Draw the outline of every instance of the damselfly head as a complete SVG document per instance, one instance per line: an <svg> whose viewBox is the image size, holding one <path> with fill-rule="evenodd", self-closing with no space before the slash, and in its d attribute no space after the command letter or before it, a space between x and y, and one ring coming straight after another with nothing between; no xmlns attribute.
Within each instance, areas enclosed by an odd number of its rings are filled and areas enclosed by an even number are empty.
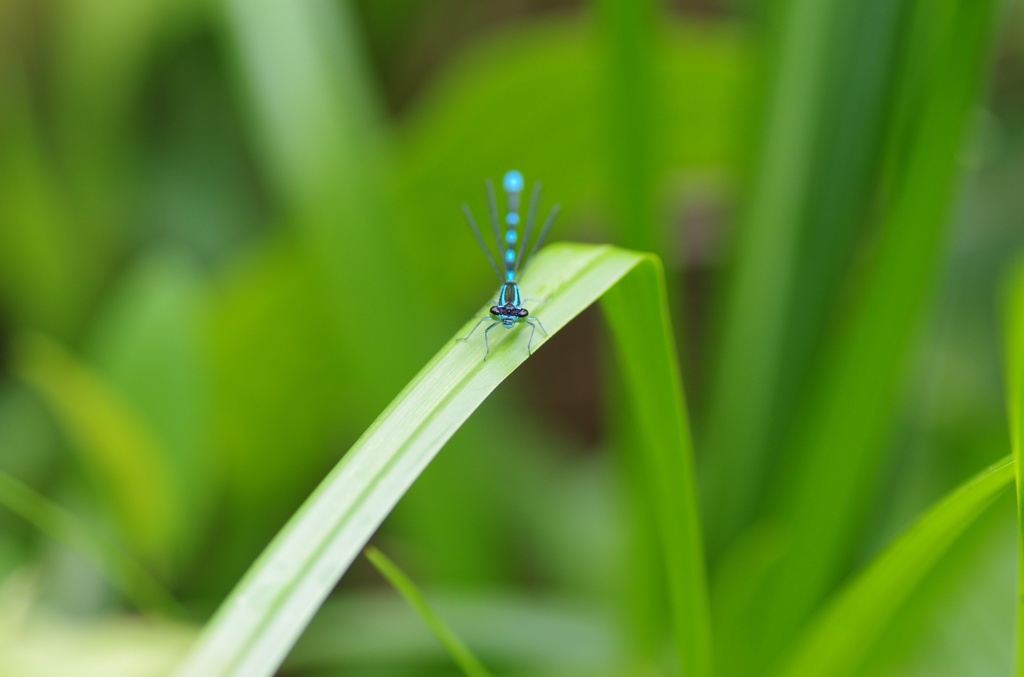
<svg viewBox="0 0 1024 677"><path fill-rule="evenodd" d="M525 321L529 314L528 310L512 303L506 303L503 305L496 305L491 307L489 311L491 316L496 322L500 322L504 327L509 328L513 327L517 323Z"/></svg>

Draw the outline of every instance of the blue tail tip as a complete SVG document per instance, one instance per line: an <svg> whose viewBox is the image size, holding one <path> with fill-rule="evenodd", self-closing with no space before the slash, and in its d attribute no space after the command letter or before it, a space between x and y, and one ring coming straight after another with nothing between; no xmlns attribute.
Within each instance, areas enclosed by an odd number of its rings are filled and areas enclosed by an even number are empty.
<svg viewBox="0 0 1024 677"><path fill-rule="evenodd" d="M504 191L511 193L518 193L522 191L524 186L524 180L522 175L519 171L511 170L505 174L503 181Z"/></svg>

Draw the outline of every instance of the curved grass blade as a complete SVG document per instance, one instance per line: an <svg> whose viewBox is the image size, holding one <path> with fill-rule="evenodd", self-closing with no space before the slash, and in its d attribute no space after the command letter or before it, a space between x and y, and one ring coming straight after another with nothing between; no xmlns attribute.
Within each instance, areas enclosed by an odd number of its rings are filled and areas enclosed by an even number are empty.
<svg viewBox="0 0 1024 677"><path fill-rule="evenodd" d="M184 612L171 594L137 562L105 542L88 527L73 515L9 475L0 470L0 505L26 520L42 532L76 552L92 563L130 600L142 611L158 613L171 616L181 616Z"/></svg>
<svg viewBox="0 0 1024 677"><path fill-rule="evenodd" d="M659 260L652 257L650 265L625 278L604 295L602 303L608 317L619 361L632 402L633 427L638 433L641 474L647 485L649 512L654 515L667 577L667 594L674 639L685 675L712 675L710 611L707 597L703 540L695 501L696 489L690 449L690 433L668 309L664 277Z"/></svg>
<svg viewBox="0 0 1024 677"><path fill-rule="evenodd" d="M527 358L527 332L518 329L492 336L490 358L485 363L483 341L449 342L389 406L306 501L251 568L209 624L177 676L269 675L276 669L328 594L393 507L452 435L491 392ZM611 247L561 244L544 249L523 281L532 294L551 299L539 311L550 336L625 279L633 282L609 307L617 342L628 359L627 380L640 404L651 404L637 388L647 388L658 397L638 423L645 429L642 447L662 475L649 478L651 500L670 513L660 515L666 540L664 570L669 572L678 651L687 675L707 675L710 631L702 551L693 489L692 460L659 265L654 257ZM465 337L476 317L455 333ZM548 340L537 333L534 350Z"/></svg>
<svg viewBox="0 0 1024 677"><path fill-rule="evenodd" d="M844 2L790 1L771 4L777 25L771 35L770 87L759 115L759 148L751 160L751 183L745 212L737 232L735 258L721 314L720 338L714 371L702 457L708 466L704 473L709 522L709 544L715 557L756 511L754 499L764 488L758 485L766 475L764 454L772 423L772 405L780 388L779 356L783 353L787 323L793 315L788 305L799 265L801 213L809 195L820 189L820 177L814 175L814 141L821 132L823 97L831 35Z"/></svg>
<svg viewBox="0 0 1024 677"><path fill-rule="evenodd" d="M490 677L490 674L479 660L431 608L412 580L391 560L379 550L371 546L365 550L364 554L373 565L404 598L414 609L435 636L443 645L467 677Z"/></svg>
<svg viewBox="0 0 1024 677"><path fill-rule="evenodd" d="M668 237L662 226L657 189L663 177L664 163L662 140L668 135L661 130L666 119L662 110L660 71L659 30L662 24L660 3L650 0L592 0L596 22L602 78L599 104L606 117L603 144L606 149L610 172L608 178L613 189L608 196L613 218L611 222L617 231L617 241L627 246L660 253L669 250ZM671 82L671 88L679 87L679 82Z"/></svg>
<svg viewBox="0 0 1024 677"><path fill-rule="evenodd" d="M459 631L462 639L502 668L502 675L537 675L537 666L544 666L544 674L621 677L626 660L624 648L612 610L598 600L589 601L511 591L488 593L479 589L471 591L438 590L430 594L433 607ZM424 635L420 619L400 613L407 603L384 590L361 590L334 595L320 609L282 668L287 674L315 675L347 665L403 664L410 667L436 662L437 648L431 638Z"/></svg>
<svg viewBox="0 0 1024 677"><path fill-rule="evenodd" d="M1019 589L1024 590L1024 475L1021 468L1024 455L1024 260L1018 266L1010 282L1006 297L1005 320L1006 380L1008 414L1013 455L1017 463L1016 483L1018 514L1019 577L1018 582ZM1016 642L1017 648L1016 659L1016 674L1024 677L1024 596L1018 595Z"/></svg>
<svg viewBox="0 0 1024 677"><path fill-rule="evenodd" d="M18 338L14 373L37 392L71 439L84 460L102 481L118 527L126 542L149 566L169 567L171 546L179 532L182 511L179 497L170 479L166 455L149 428L100 374L51 339L42 335L26 334Z"/></svg>
<svg viewBox="0 0 1024 677"><path fill-rule="evenodd" d="M875 236L872 261L858 276L858 288L838 330L823 343L820 360L807 386L805 413L794 422L791 445L769 494L790 536L790 545L779 566L765 605L761 645L772 663L838 583L865 529L864 516L877 486L915 342L935 291L935 279L943 260L946 233L961 171L960 154L969 137L970 123L986 75L1000 0L946 0L938 3L916 4L913 22L934 42L935 55L920 62L908 55L907 69L922 67L923 72L907 79L923 88L917 100L923 109L907 120L909 130L892 136L890 164L899 177Z"/></svg>
<svg viewBox="0 0 1024 677"><path fill-rule="evenodd" d="M914 589L957 539L1012 482L1017 465L1011 456L1003 459L959 487L925 514L825 609L798 645L783 674L789 677L801 677L809 675L850 676L861 674L858 670Z"/></svg>

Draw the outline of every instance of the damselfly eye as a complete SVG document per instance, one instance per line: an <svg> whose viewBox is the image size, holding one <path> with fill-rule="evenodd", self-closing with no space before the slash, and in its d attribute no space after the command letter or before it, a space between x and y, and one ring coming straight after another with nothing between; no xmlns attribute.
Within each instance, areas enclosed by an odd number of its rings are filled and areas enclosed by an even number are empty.
<svg viewBox="0 0 1024 677"><path fill-rule="evenodd" d="M528 310L524 308L523 308L518 311L518 317L523 318L527 317L529 314Z"/></svg>
<svg viewBox="0 0 1024 677"><path fill-rule="evenodd" d="M495 315L495 316L499 314L499 310L497 306L492 306L489 311L491 315Z"/></svg>

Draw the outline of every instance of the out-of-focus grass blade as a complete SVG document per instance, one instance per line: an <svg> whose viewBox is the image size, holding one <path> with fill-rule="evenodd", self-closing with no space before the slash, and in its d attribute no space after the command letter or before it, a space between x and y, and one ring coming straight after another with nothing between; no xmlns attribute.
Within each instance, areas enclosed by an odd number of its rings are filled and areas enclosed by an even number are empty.
<svg viewBox="0 0 1024 677"><path fill-rule="evenodd" d="M867 0L842 3L834 25L841 27L829 42L828 63L811 179L806 184L800 228L801 234L779 357L776 382L770 389L771 411L765 437L755 441L761 447L739 452L754 460L745 475L762 475L755 494L745 500L749 507L738 515L740 527L749 522L757 500L779 479L780 459L793 426L799 425L792 413L803 407L807 384L815 375L814 366L831 328L842 324L844 289L862 247L867 240L877 205L874 196L883 173L885 131L898 68L895 57L905 21L906 3L901 0ZM757 473L758 466L767 472Z"/></svg>
<svg viewBox="0 0 1024 677"><path fill-rule="evenodd" d="M388 513L459 426L502 381L527 358L528 328L511 331L491 332L491 358L484 362L483 338L478 332L469 343L450 341L393 402L319 486L228 597L177 675L265 675L276 669L319 606ZM679 539L699 539L689 466L691 462L678 383L666 384L677 373L674 362L664 360L670 345L664 294L654 300L626 297L610 306L615 330L629 317L629 335L618 338L629 361L643 364L628 367L630 386L650 377L645 385L670 401L649 402L642 392L630 393L649 408L640 416L641 425L656 428L643 431L654 469L662 474L649 478L656 505L667 510L685 510L685 514L665 516L667 568L674 572L673 609L682 616L676 623L679 645L695 648L680 659L687 665L707 655L706 639L710 636L700 542L683 544ZM634 291L658 292L660 270L652 257L606 246L558 245L547 248L535 261L524 281L539 296L551 299L536 312L552 334L616 285L639 274ZM478 322L474 317L456 335L463 336ZM538 333L534 340L534 350L548 340ZM630 313L632 306L658 315ZM682 526L680 533L666 534L671 526Z"/></svg>
<svg viewBox="0 0 1024 677"><path fill-rule="evenodd" d="M151 432L92 369L78 360L58 344L40 334L21 337L14 371L39 393L81 453L84 461L105 489L118 525L126 540L145 562L161 568L168 567L169 550L175 542L181 512L178 497L171 482L165 458Z"/></svg>
<svg viewBox="0 0 1024 677"><path fill-rule="evenodd" d="M1024 590L1024 471L1021 466L1024 461L1024 262L1020 262L1008 286L1005 311L1006 393L1011 440L1016 466L1019 553L1018 558L1019 573L1018 584L1019 590ZM1016 635L1017 649L1017 675L1024 676L1024 595L1019 592Z"/></svg>
<svg viewBox="0 0 1024 677"><path fill-rule="evenodd" d="M122 277L116 291L109 295L89 334L86 351L89 361L124 402L130 403L132 410L152 436L170 474L167 478L179 500L181 529L175 534L179 539L173 544L175 571L181 571L208 533L201 525L209 524L215 473L222 469L214 462L206 424L212 398L205 394L206 377L200 328L205 296L198 274L179 253L163 252L143 259Z"/></svg>
<svg viewBox="0 0 1024 677"><path fill-rule="evenodd" d="M41 531L75 551L97 566L124 595L143 611L180 617L183 611L167 590L137 562L105 542L87 526L68 512L9 475L0 470L0 504L32 524Z"/></svg>
<svg viewBox="0 0 1024 677"><path fill-rule="evenodd" d="M429 347L404 340L409 327L408 317L394 310L408 303L410 291L422 283L401 260L406 248L395 246L402 238L393 225L388 166L376 99L362 51L353 5L322 0L294 3L271 0L227 0L225 26L245 95L253 140L260 153L261 168L277 201L297 258L289 262L314 283L310 301L317 304L316 328L330 335L336 350L331 356L309 355L315 369L327 370L337 364L342 370L333 379L345 401L329 394L331 406L347 408L349 420L370 421L429 354ZM244 374L263 339L259 334L233 350L238 356L232 367ZM253 428L273 428L273 419L253 417ZM372 325L378 341L364 342L364 331ZM437 321L433 313L424 313L420 323L428 326ZM375 280L373 293L359 293L370 277ZM277 321L262 332L278 332Z"/></svg>
<svg viewBox="0 0 1024 677"><path fill-rule="evenodd" d="M72 239L76 293L89 301L98 293L126 242L124 226L130 200L127 196L143 126L136 122L140 93L156 53L166 49L169 37L200 26L199 18L210 4L203 0L85 0L64 5L51 15L53 39L46 41L52 53L46 54L47 82L53 102L52 109L57 154L62 177L61 190L66 238Z"/></svg>
<svg viewBox="0 0 1024 677"><path fill-rule="evenodd" d="M668 604L677 654L685 675L712 675L710 611L707 598L704 552L698 513L693 501L696 494L689 423L685 406L663 274L658 259L652 259L652 265L640 268L608 291L601 300L611 327L635 422L631 428L638 433L643 481L647 488L646 498L655 521L664 563Z"/></svg>
<svg viewBox="0 0 1024 677"><path fill-rule="evenodd" d="M920 519L827 607L800 643L782 674L792 677L827 675L834 677L863 674L859 669L877 641L884 635L889 624L916 587L961 534L1013 481L1015 469L1019 470L1012 457L1007 457L984 471L947 496Z"/></svg>
<svg viewBox="0 0 1024 677"><path fill-rule="evenodd" d="M662 109L662 88L681 92L682 83L667 83L658 70L669 61L662 53L660 3L652 0L593 0L596 29L598 96L593 107L605 114L598 117L599 147L606 149L599 165L605 170L607 218L615 244L658 254L673 262L670 243L675 236L664 227L660 202L666 147L658 142L666 137L662 129L669 124ZM657 573L662 548L671 542L659 539L658 511L667 507L654 504L645 481L656 474L643 468L644 455L627 455L620 457L622 477L627 488L630 538L623 548L628 558L621 566L638 574L627 577L628 591L623 593L635 664L629 670L639 672L660 659L664 651L664 627L667 621L664 585ZM624 447L639 436L639 429L626 412L619 382L610 382L610 401L604 405L614 413L606 418L614 445ZM681 654L693 657L689 647L680 647ZM621 327L615 334L623 336Z"/></svg>
<svg viewBox="0 0 1024 677"><path fill-rule="evenodd" d="M1007 592L1016 588L1016 512L1013 507L1014 497L1011 490L1002 492L973 522L946 551L889 620L886 631L876 637L857 674L864 675L899 675L903 677L961 677L965 675L1013 675L1014 651L1013 629L1017 597Z"/></svg>
<svg viewBox="0 0 1024 677"><path fill-rule="evenodd" d="M489 677L490 674L478 659L427 603L413 581L391 560L375 547L369 547L364 551L365 556L414 609L435 636L445 647L453 659L468 677Z"/></svg>
<svg viewBox="0 0 1024 677"><path fill-rule="evenodd" d="M328 314L323 291L298 248L274 240L252 250L249 256L232 266L212 285L205 338L206 360L210 367L213 418L212 449L222 470L221 478L230 501L226 507L231 528L223 536L223 555L208 563L203 573L217 582L218 590L228 589L294 508L294 503L322 474L339 421L337 407L345 405L346 375L331 330L322 319Z"/></svg>
<svg viewBox="0 0 1024 677"><path fill-rule="evenodd" d="M275 0L228 0L226 26L247 96L255 140L262 153L262 165L331 300L329 320L337 324L337 341L346 348L344 355L359 355L345 366L355 373L348 378L374 389L382 380L387 388L393 387L385 375L410 351L396 351L391 360L369 360L350 319L357 316L362 324L376 324L381 334L390 335L403 327L403 319L392 309L407 298L408 286L389 229L386 163L377 99L369 78L353 9L349 4L316 0L300 3L282 3ZM377 280L375 294L356 294L369 270Z"/></svg>
<svg viewBox="0 0 1024 677"><path fill-rule="evenodd" d="M431 589L431 605L460 632L460 636L489 662L502 666L502 674L536 674L542 669L551 675L623 675L623 646L613 614L598 601L536 595L517 590L490 593L476 588L457 592ZM328 600L317 614L284 665L284 671L308 674L348 665L401 666L421 666L435 663L443 651L418 618L406 612L406 603L386 590L362 591L339 593Z"/></svg>
<svg viewBox="0 0 1024 677"><path fill-rule="evenodd" d="M782 455L812 369L828 326L843 315L839 299L867 216L876 207L872 199L883 157L883 134L894 71L892 58L906 4L890 0L838 1L816 24L789 12L779 18L791 30L811 31L816 50L814 67L778 61L775 69L787 68L795 72L774 74L772 84L780 87L785 77L808 79L798 114L813 116L813 128L787 132L804 136L799 147L775 146L762 139L765 151L801 154L802 182L787 181L789 211L798 222L780 229L790 240L792 277L784 291L768 287L779 306L771 312L776 349L767 351L760 332L743 326L739 359L758 360L769 382L755 384L758 393L751 392L746 382L718 383L701 461L706 464L707 537L721 595L712 595L717 611L715 635L719 667L729 674L730 664L741 674L754 666L740 667L749 656L749 623L758 590L768 571L760 557L749 558L755 541L760 542L757 552L779 556L781 542L763 543L770 532L757 526L747 531L780 476L778 459ZM752 197L765 187L758 182L777 180L769 171L755 173ZM722 354L720 376L740 377L723 363L733 357ZM737 262L740 267L771 264L751 259L749 253ZM776 52L788 50L791 44L777 40L769 48ZM762 286L747 280L747 294L760 294ZM744 227L766 227L751 213ZM730 301L753 305L757 298L736 296ZM753 257L775 255L759 249ZM776 134L773 128L761 128L761 133ZM745 572L746 564L755 562L753 571ZM738 269L737 280L745 279Z"/></svg>
<svg viewBox="0 0 1024 677"><path fill-rule="evenodd" d="M715 551L731 537L752 507L761 464L757 455L768 430L779 361L800 236L799 224L805 201L813 189L814 140L819 132L825 70L834 22L843 2L820 2L816 0L789 0L768 10L778 14L770 61L769 86L758 132L760 146L752 162L748 202L733 247L735 260L726 295L705 437L707 488L704 493L711 541Z"/></svg>
<svg viewBox="0 0 1024 677"><path fill-rule="evenodd" d="M5 150L0 156L0 184L3 188L0 203L0 295L10 322L65 336L80 310L81 290L76 277L77 271L74 240L61 224L65 216L52 170L48 163L40 126L33 113L28 78L13 62L0 72L0 90L5 93L0 99L0 144Z"/></svg>
<svg viewBox="0 0 1024 677"><path fill-rule="evenodd" d="M862 289L833 344L824 351L820 372L812 384L807 408L794 435L792 458L786 469L786 480L773 489L791 543L782 563L764 621L766 651L778 651L806 619L842 573L862 528L861 517L871 496L898 401L906 364L931 297L960 171L959 161L988 61L999 0L950 0L955 11L951 21L937 25L939 48L917 84L929 102L910 134L888 211L880 230L873 260L864 269ZM920 5L917 20L929 22L945 17L928 5Z"/></svg>
<svg viewBox="0 0 1024 677"><path fill-rule="evenodd" d="M319 207L343 208L337 204L338 195L357 197L354 190L366 181L358 176L361 169L380 169L376 166L363 167L361 161L380 161L378 156L360 158L360 153L373 151L376 132L376 100L365 74L356 29L347 8L319 0L298 4L259 0L248 2L229 0L225 4L228 34L249 103L254 133L267 173L275 189L290 207L303 211Z"/></svg>
<svg viewBox="0 0 1024 677"><path fill-rule="evenodd" d="M414 331L407 315L394 310L408 305L409 291L422 285L402 259L406 239L394 226L401 220L388 216L394 202L388 195L389 175L372 78L368 77L354 5L326 0L293 3L274 0L224 0L221 25L244 106L248 138L255 150L258 169L270 193L274 234L231 266L215 296L210 315L217 405L215 420L219 449L231 467L227 475L232 546L217 563L232 579L293 509L296 492L305 493L331 461L332 448L338 439L353 440L425 361L441 338L438 313L423 313ZM251 464L252 456L266 459L265 463Z"/></svg>
<svg viewBox="0 0 1024 677"><path fill-rule="evenodd" d="M611 192L609 196L614 216L613 226L618 232L618 245L666 255L667 234L662 231L657 211L658 181L661 167L658 161L661 117L658 110L656 67L659 63L655 51L659 43L657 36L657 3L652 0L594 0L604 63L603 104L597 109L607 111L605 146L608 150L608 166Z"/></svg>

